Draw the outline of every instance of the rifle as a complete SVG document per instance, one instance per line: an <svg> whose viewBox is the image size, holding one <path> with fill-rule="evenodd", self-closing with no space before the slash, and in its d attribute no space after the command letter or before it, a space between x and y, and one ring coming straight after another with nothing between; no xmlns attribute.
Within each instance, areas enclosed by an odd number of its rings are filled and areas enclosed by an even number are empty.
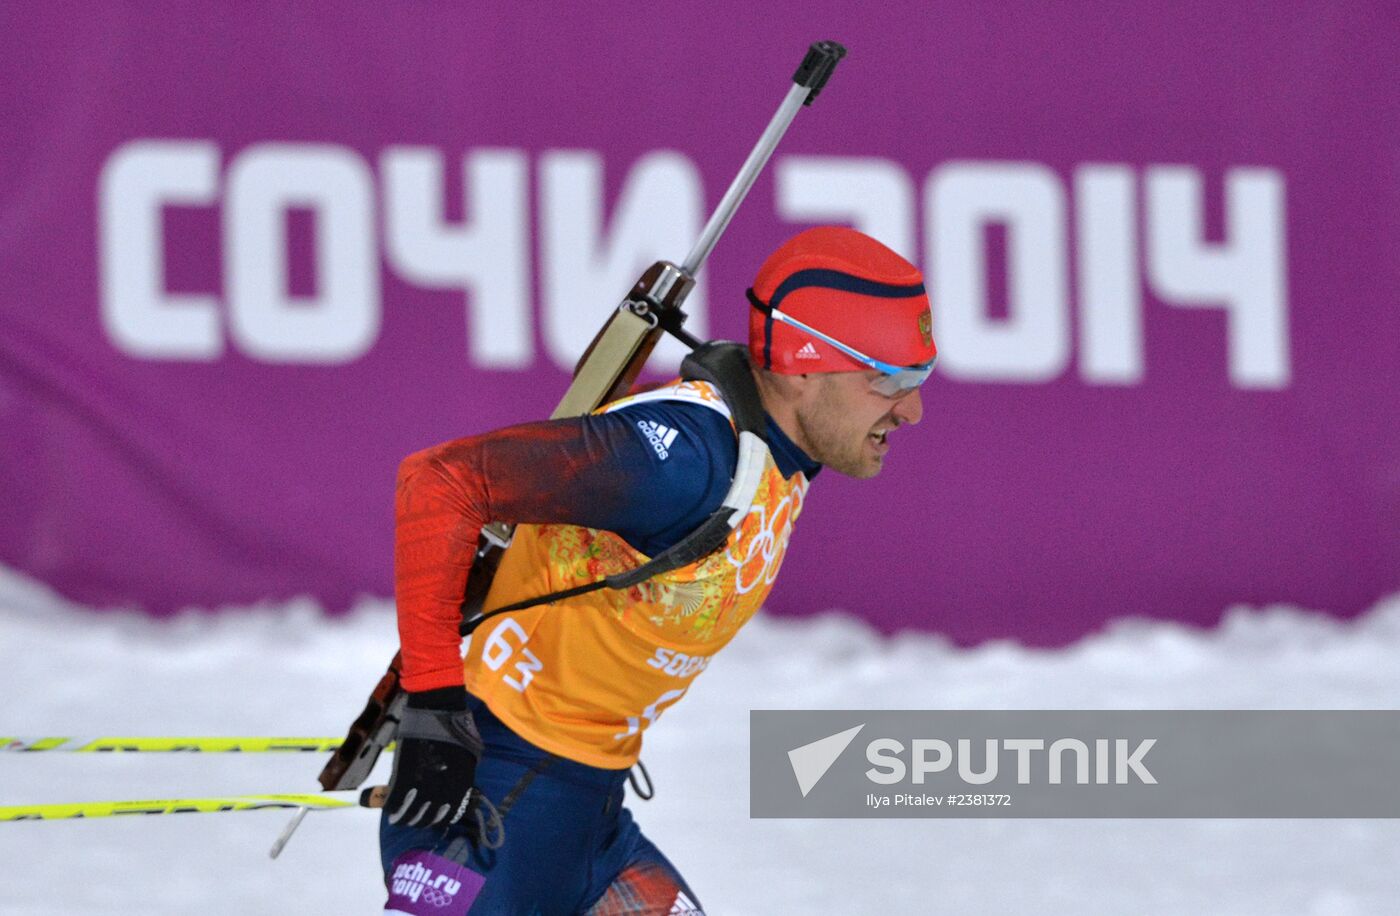
<svg viewBox="0 0 1400 916"><path fill-rule="evenodd" d="M662 333L669 333L694 350L703 343L684 330L685 314L680 308L694 286L696 276L801 106L811 105L846 52L842 44L826 41L812 44L793 77L793 85L703 229L699 239L681 264L659 260L646 270L589 345L575 369L571 384L550 419L583 415L628 393ZM358 788L369 775L382 751L393 739L407 695L400 683L402 656L398 652L318 779L326 792ZM483 528L468 578L463 604L462 634L467 635L484 616L483 605L502 555L514 535L511 526L494 521ZM280 848L305 812L298 812L276 849ZM362 795L361 804L372 806L371 789Z"/></svg>

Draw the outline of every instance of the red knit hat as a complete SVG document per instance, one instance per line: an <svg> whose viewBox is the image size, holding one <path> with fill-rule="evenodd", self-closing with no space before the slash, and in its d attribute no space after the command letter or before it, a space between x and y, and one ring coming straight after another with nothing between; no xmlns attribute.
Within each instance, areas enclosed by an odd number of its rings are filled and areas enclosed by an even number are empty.
<svg viewBox="0 0 1400 916"><path fill-rule="evenodd" d="M930 304L919 269L875 239L847 227L829 226L805 230L787 241L764 262L749 294L765 307L776 309L866 355L901 367L928 364L938 353L932 337ZM798 329L773 319L759 306L750 312L749 350L755 365L785 374L856 371L867 368L849 356Z"/></svg>

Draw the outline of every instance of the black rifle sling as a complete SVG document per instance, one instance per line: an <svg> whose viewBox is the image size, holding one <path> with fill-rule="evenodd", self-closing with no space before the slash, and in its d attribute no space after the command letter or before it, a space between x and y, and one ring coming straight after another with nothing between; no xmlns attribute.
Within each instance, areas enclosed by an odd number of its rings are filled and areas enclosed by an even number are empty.
<svg viewBox="0 0 1400 916"><path fill-rule="evenodd" d="M765 439L766 417L743 345L726 341L710 341L699 346L682 361L681 378L709 382L717 388L733 419L740 446L738 461L730 489L722 503L704 522L678 542L644 564L583 585L528 599L486 612L462 623L461 634L466 637L490 617L570 598L605 588L626 589L659 575L693 563L720 548L749 511L765 465L768 447Z"/></svg>

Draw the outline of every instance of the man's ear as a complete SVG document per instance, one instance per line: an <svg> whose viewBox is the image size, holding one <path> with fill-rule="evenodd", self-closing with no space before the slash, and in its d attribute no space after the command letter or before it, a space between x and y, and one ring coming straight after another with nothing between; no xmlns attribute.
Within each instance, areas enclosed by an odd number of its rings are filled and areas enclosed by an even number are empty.
<svg viewBox="0 0 1400 916"><path fill-rule="evenodd" d="M816 388L814 373L786 374L763 372L762 377L761 391L766 387L772 395L794 405L803 403L811 397L811 392Z"/></svg>
<svg viewBox="0 0 1400 916"><path fill-rule="evenodd" d="M805 405L823 399L825 389L821 382L821 373L801 373L787 376L788 384L788 395L796 405Z"/></svg>

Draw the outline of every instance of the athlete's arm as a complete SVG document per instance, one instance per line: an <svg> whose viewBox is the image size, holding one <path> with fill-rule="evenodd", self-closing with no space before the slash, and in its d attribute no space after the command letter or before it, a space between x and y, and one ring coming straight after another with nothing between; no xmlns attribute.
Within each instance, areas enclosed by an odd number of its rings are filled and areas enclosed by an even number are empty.
<svg viewBox="0 0 1400 916"><path fill-rule="evenodd" d="M396 489L395 584L405 689L416 692L462 686L459 630L462 600L481 528L488 522L572 524L613 531L649 556L685 535L718 505L728 486L737 448L727 418L706 406L651 401L604 414L521 425L452 441L411 455L400 464Z"/></svg>

